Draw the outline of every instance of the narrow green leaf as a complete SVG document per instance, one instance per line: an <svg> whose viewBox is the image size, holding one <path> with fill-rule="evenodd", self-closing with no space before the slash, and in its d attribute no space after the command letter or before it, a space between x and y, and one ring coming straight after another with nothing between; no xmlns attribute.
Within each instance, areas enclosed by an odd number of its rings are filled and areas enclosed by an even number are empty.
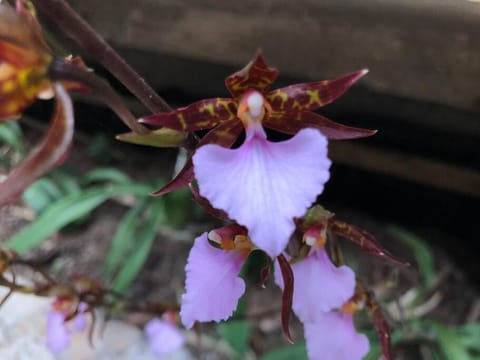
<svg viewBox="0 0 480 360"><path fill-rule="evenodd" d="M0 142L4 143L13 149L18 152L22 152L23 150L22 134L20 126L17 122L5 122L0 125Z"/></svg>
<svg viewBox="0 0 480 360"><path fill-rule="evenodd" d="M467 348L475 351L480 352L480 322L475 323L467 324L458 328L457 331L461 342L462 342L463 346Z"/></svg>
<svg viewBox="0 0 480 360"><path fill-rule="evenodd" d="M141 184L128 184L126 185L115 185L104 187L94 187L87 189L80 193L72 194L62 198L49 206L42 213L35 221L8 240L6 245L19 253L24 252L38 245L45 239L65 226L86 216L95 208L111 197L123 195L146 196L152 188Z"/></svg>
<svg viewBox="0 0 480 360"><path fill-rule="evenodd" d="M65 166L64 166L50 173L49 175L58 185L62 191L64 195L81 192L81 190L77 174L71 172L67 170Z"/></svg>
<svg viewBox="0 0 480 360"><path fill-rule="evenodd" d="M45 208L51 203L62 197L62 191L52 179L47 178L43 178L38 180L30 186L28 188L23 194L22 197L23 201L32 209L37 213L41 212Z"/></svg>
<svg viewBox="0 0 480 360"><path fill-rule="evenodd" d="M230 346L238 355L243 356L247 350L250 336L250 324L246 321L230 321L223 323L219 324L218 329L220 335Z"/></svg>
<svg viewBox="0 0 480 360"><path fill-rule="evenodd" d="M149 199L145 198L137 203L134 207L129 210L123 218L117 228L105 261L104 270L107 278L111 278L121 262L132 247L135 240L134 235L136 226L140 221L139 216L141 212L145 207Z"/></svg>
<svg viewBox="0 0 480 360"><path fill-rule="evenodd" d="M413 234L399 227L395 226L389 226L388 231L411 248L419 268L419 270L423 278L424 283L427 288L431 286L435 278L435 272L434 259L431 251L425 241Z"/></svg>
<svg viewBox="0 0 480 360"><path fill-rule="evenodd" d="M298 360L307 360L307 354L305 344L299 343L292 345L273 350L263 355L259 360L289 360L293 359Z"/></svg>
<svg viewBox="0 0 480 360"><path fill-rule="evenodd" d="M111 195L102 188L92 188L81 193L69 195L59 200L44 210L40 216L31 224L10 238L7 243L8 247L20 253L24 252L38 245L45 239L63 227L87 214L107 199Z"/></svg>
<svg viewBox="0 0 480 360"><path fill-rule="evenodd" d="M447 359L464 360L470 360L471 358L467 350L463 345L458 335L452 330L440 324L436 324L435 328L437 335L437 339L442 351Z"/></svg>
<svg viewBox="0 0 480 360"><path fill-rule="evenodd" d="M151 207L151 214L145 226L141 228L141 232L139 233L131 255L124 263L117 276L114 282L113 287L114 290L121 293L125 292L138 274L146 260L156 235L156 228L158 224L158 219L164 214L164 205L163 201L154 201Z"/></svg>
<svg viewBox="0 0 480 360"><path fill-rule="evenodd" d="M131 182L130 178L122 172L114 168L98 168L88 172L85 176L84 180L88 184L95 182L107 182L119 184L126 184Z"/></svg>

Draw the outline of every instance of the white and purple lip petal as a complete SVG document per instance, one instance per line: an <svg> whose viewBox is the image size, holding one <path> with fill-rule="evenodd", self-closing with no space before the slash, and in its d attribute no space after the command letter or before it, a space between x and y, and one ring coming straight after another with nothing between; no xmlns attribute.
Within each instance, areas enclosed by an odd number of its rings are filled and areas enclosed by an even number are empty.
<svg viewBox="0 0 480 360"><path fill-rule="evenodd" d="M188 257L186 269L186 292L182 295L180 316L183 324L188 329L192 327L195 321L205 322L212 321L218 322L231 316L237 305L239 299L245 291L245 283L238 275L245 260L245 256L234 250L223 250L214 247L208 243L207 233L204 233L196 239Z"/></svg>
<svg viewBox="0 0 480 360"><path fill-rule="evenodd" d="M330 161L327 157L327 139L316 129L303 129L290 139L282 142L270 142L265 138L263 130L257 128L255 134L237 149L228 149L212 144L203 146L197 150L193 157L194 169L199 188L200 194L208 199L214 207L224 210L231 218L248 229L250 238L253 243L272 257L278 256L285 248L291 235L295 229L294 218L302 216L323 190L324 185L329 178Z"/></svg>
<svg viewBox="0 0 480 360"><path fill-rule="evenodd" d="M323 317L324 313L340 307L354 295L355 285L355 275L351 269L345 265L338 267L333 265L324 249L313 250L310 255L292 265L294 277L293 310L300 320L304 323L319 322ZM275 268L275 283L283 289L283 281L279 267L276 261Z"/></svg>
<svg viewBox="0 0 480 360"><path fill-rule="evenodd" d="M369 343L366 336L357 332L354 326L352 315L339 312L328 312L323 314L322 318L317 323L304 323L304 329L307 351L310 360L359 360L365 357L369 351Z"/></svg>

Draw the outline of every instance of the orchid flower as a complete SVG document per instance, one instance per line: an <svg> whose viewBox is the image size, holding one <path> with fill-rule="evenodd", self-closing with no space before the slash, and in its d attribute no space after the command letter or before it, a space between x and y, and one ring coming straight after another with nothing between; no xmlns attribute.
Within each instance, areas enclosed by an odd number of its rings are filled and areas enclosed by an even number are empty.
<svg viewBox="0 0 480 360"><path fill-rule="evenodd" d="M312 225L303 235L303 241L310 249L309 254L304 258L296 261L291 265L295 282L292 308L304 326L307 350L310 360L322 359L329 360L360 360L369 352L369 343L365 335L357 334L353 324L353 312L357 310L353 301L355 293L355 276L352 270L344 265L337 267L331 262L325 249L326 237L326 227L325 223ZM284 290L284 280L280 275L280 265L276 261L275 276L275 283Z"/></svg>
<svg viewBox="0 0 480 360"><path fill-rule="evenodd" d="M248 255L254 248L246 235L245 229L234 224L201 235L196 238L187 260L186 273L186 292L182 295L180 317L184 326L190 330L196 321L204 322L225 320L230 317L237 306L238 301L245 291L245 283L239 276L240 271Z"/></svg>
<svg viewBox="0 0 480 360"><path fill-rule="evenodd" d="M199 193L209 201L213 207L224 211L229 218L246 227L253 243L273 257L277 256L284 250L295 227L294 218L302 216L322 191L329 176L330 161L327 156L327 138L336 139L356 138L372 135L374 131L353 128L338 124L311 111L331 102L340 96L355 82L367 73L364 69L334 80L294 85L267 92L278 74L277 70L267 66L262 56L259 52L254 60L244 69L228 77L225 82L233 97L204 100L169 113L154 114L141 120L145 123L162 126L181 131L193 131L213 128L200 142L191 160L179 175L178 179L157 193L164 193L191 181L194 175L198 183ZM268 141L265 127L294 136L288 140L279 142ZM241 133L245 128L245 140L238 149L229 149Z"/></svg>
<svg viewBox="0 0 480 360"><path fill-rule="evenodd" d="M45 342L47 346L52 352L57 353L61 352L67 349L70 344L72 335L72 331L81 332L86 330L87 326L87 319L85 314L88 309L88 305L84 303L80 303L75 310L75 308L70 300L59 297L54 302L51 309L47 314L47 329Z"/></svg>

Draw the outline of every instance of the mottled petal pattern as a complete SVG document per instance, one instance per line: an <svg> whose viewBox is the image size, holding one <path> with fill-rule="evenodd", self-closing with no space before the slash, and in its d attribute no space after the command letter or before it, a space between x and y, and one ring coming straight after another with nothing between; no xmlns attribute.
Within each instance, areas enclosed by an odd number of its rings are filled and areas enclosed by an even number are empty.
<svg viewBox="0 0 480 360"><path fill-rule="evenodd" d="M185 342L185 337L181 331L173 324L171 322L155 318L147 323L145 327L145 333L152 353L156 356L163 356L173 352L181 348Z"/></svg>
<svg viewBox="0 0 480 360"><path fill-rule="evenodd" d="M49 349L54 353L58 353L68 348L71 340L72 335L65 323L65 317L63 313L58 311L50 310L47 314L46 344Z"/></svg>
<svg viewBox="0 0 480 360"><path fill-rule="evenodd" d="M293 309L300 320L304 323L317 322L323 318L323 313L339 307L349 299L354 294L355 284L355 276L352 270L346 266L335 267L331 262L325 250L323 249L314 251L306 258L292 265L295 282L293 297ZM275 277L275 283L283 289L283 282L278 265L276 262Z"/></svg>
<svg viewBox="0 0 480 360"><path fill-rule="evenodd" d="M186 269L186 292L182 295L180 316L183 324L186 328L191 328L195 321L205 322L226 320L236 308L239 299L245 291L245 283L238 275L246 257L235 251L228 251L215 248L208 243L207 233L204 233L196 239L188 257Z"/></svg>
<svg viewBox="0 0 480 360"><path fill-rule="evenodd" d="M293 218L302 216L322 191L329 176L330 161L327 157L327 139L316 129L303 129L290 140L274 143L256 135L237 149L228 149L215 145L206 145L197 150L193 158L195 176L198 182L200 194L208 199L214 207L225 211L230 217L248 229L251 240L260 248L274 258L284 250L295 227Z"/></svg>
<svg viewBox="0 0 480 360"><path fill-rule="evenodd" d="M357 333L354 327L352 315L336 312L328 312L322 314L322 319L318 322L304 324L304 329L308 356L310 360L360 360L369 352L369 342L365 335Z"/></svg>

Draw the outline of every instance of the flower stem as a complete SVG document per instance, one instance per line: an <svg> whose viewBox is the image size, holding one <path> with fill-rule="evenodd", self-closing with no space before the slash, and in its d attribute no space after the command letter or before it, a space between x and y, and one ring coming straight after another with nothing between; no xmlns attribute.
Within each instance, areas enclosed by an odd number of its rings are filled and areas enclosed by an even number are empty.
<svg viewBox="0 0 480 360"><path fill-rule="evenodd" d="M36 6L54 23L63 30L90 55L94 59L100 63L103 67L109 71L121 82L153 113L162 112L171 110L170 106L151 87L95 30L84 20L79 15L65 0L33 0Z"/></svg>

